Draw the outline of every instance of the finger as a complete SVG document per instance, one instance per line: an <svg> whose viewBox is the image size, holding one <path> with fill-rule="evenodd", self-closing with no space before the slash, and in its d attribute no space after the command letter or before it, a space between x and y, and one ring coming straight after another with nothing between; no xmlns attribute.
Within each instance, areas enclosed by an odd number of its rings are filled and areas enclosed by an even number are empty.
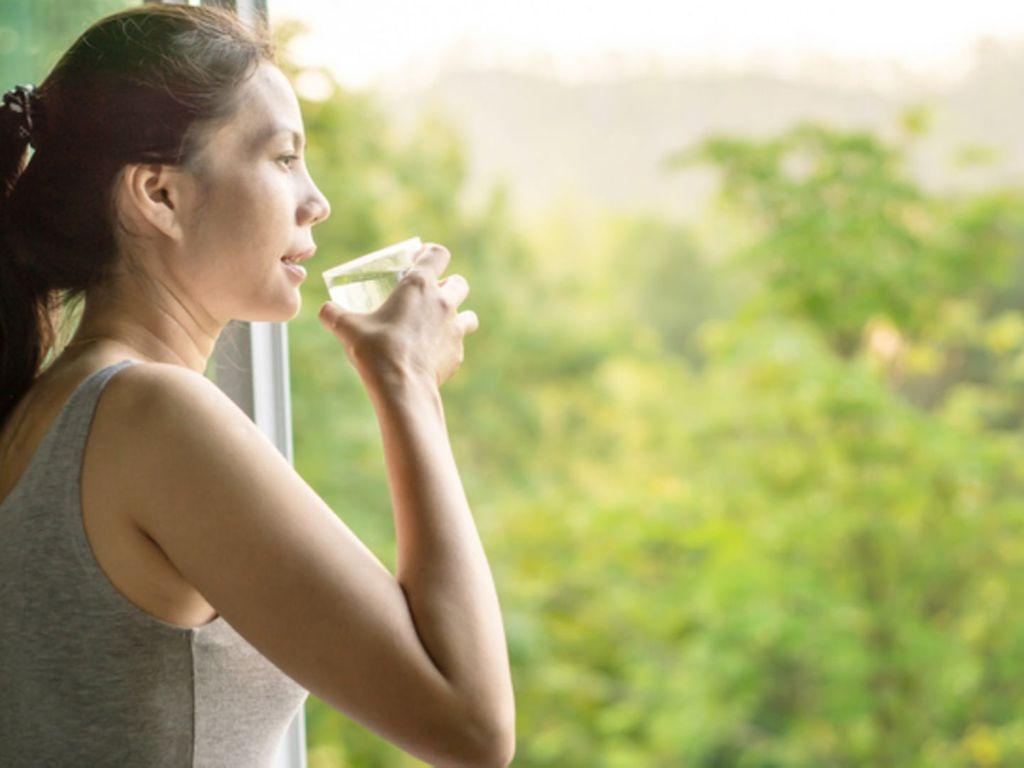
<svg viewBox="0 0 1024 768"><path fill-rule="evenodd" d="M443 279L439 284L439 293L450 302L451 307L456 307L464 301L469 292L469 285L465 278L457 274L453 274Z"/></svg>
<svg viewBox="0 0 1024 768"><path fill-rule="evenodd" d="M430 243L426 244L422 244L414 253L412 257L411 261L413 265L430 249L431 245Z"/></svg>
<svg viewBox="0 0 1024 768"><path fill-rule="evenodd" d="M456 324L463 335L475 332L479 327L479 321L475 312L471 310L467 310L458 314L456 318Z"/></svg>
<svg viewBox="0 0 1024 768"><path fill-rule="evenodd" d="M318 318L323 326L334 333L344 335L350 329L350 322L346 311L333 301L327 301L321 308L318 313Z"/></svg>
<svg viewBox="0 0 1024 768"><path fill-rule="evenodd" d="M447 267L452 256L446 247L434 243L428 243L416 258L410 271L421 271L425 273L433 280L437 280Z"/></svg>

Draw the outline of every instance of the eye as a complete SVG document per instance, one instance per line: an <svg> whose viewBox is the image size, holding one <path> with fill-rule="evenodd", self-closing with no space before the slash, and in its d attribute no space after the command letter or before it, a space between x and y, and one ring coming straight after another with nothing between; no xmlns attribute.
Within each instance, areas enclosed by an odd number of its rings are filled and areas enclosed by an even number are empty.
<svg viewBox="0 0 1024 768"><path fill-rule="evenodd" d="M278 162L286 162L286 167L291 167L290 163L300 160L299 156L295 155L286 155L278 158Z"/></svg>

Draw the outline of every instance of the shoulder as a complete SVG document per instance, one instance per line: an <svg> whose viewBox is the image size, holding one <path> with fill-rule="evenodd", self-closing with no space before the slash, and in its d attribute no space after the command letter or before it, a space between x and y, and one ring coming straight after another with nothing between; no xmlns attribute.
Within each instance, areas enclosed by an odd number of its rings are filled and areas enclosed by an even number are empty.
<svg viewBox="0 0 1024 768"><path fill-rule="evenodd" d="M280 478L295 471L260 428L215 383L200 373L177 365L145 362L126 366L109 381L110 411L97 415L93 428L101 433L100 441L118 479L119 494L129 513L143 530L155 538L162 522L179 516L182 508L206 507L219 502L234 504L227 498L242 484L254 485L254 478Z"/></svg>
<svg viewBox="0 0 1024 768"><path fill-rule="evenodd" d="M165 362L134 362L117 373L105 386L111 391L103 396L110 401L124 426L141 425L164 419L176 421L209 417L223 418L229 416L250 419L220 388L201 373Z"/></svg>
<svg viewBox="0 0 1024 768"><path fill-rule="evenodd" d="M181 366L163 363L144 362L131 364L120 370L109 380L92 428L101 433L100 441L113 449L127 472L134 470L135 478L144 484L158 482L172 470L196 472L196 465L203 461L208 465L225 461L225 454L240 457L240 447L248 445L247 457L274 460L272 444L244 411L212 381L202 374Z"/></svg>
<svg viewBox="0 0 1024 768"><path fill-rule="evenodd" d="M233 401L209 379L205 375L179 365L155 362L134 362L116 373L107 384L107 389L111 390L109 400L116 401L121 408L133 410L139 413L151 413L156 409L187 403L202 407L234 405Z"/></svg>

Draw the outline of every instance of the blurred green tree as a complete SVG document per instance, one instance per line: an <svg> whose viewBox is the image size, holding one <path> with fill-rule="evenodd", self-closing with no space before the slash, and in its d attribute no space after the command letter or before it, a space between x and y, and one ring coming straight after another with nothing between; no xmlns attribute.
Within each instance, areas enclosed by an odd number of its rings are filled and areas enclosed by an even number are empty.
<svg viewBox="0 0 1024 768"><path fill-rule="evenodd" d="M427 115L403 139L373 95L342 89L327 72L294 64L286 53L281 65L297 85L309 140L306 160L334 213L316 232L320 251L301 290L305 307L289 328L297 470L393 570L395 560L389 497L376 420L341 346L315 319L326 292L317 272L385 244L416 235L452 250L450 271L466 275L482 327L466 341L466 362L443 391L453 446L501 596L519 705L516 766L762 768L844 767L957 768L1024 765L1024 723L1020 711L1024 625L1014 608L1024 596L1024 448L1020 436L1024 366L1024 207L1019 190L937 194L921 188L904 168L908 149L929 127L926 109L908 112L901 140L805 124L763 141L716 137L668 162L708 164L721 173L721 198L698 225L684 228L649 215L588 210L572 201L530 229L513 220L502 186L476 211L461 205L467 170L462 141L442 115ZM307 706L310 768L398 768L422 764L312 697ZM310 76L330 86L318 99L305 98L301 82ZM285 49L300 27L276 28Z"/></svg>

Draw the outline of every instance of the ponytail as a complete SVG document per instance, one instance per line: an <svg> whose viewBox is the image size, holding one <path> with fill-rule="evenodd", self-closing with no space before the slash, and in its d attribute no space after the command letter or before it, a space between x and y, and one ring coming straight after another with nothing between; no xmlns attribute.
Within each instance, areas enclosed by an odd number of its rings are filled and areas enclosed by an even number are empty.
<svg viewBox="0 0 1024 768"><path fill-rule="evenodd" d="M12 193L27 163L28 148L32 138L32 117L33 87L18 86L6 94L0 107L0 425L5 423L10 413L33 383L48 340L52 337L45 291L17 247L12 227L10 205Z"/></svg>

